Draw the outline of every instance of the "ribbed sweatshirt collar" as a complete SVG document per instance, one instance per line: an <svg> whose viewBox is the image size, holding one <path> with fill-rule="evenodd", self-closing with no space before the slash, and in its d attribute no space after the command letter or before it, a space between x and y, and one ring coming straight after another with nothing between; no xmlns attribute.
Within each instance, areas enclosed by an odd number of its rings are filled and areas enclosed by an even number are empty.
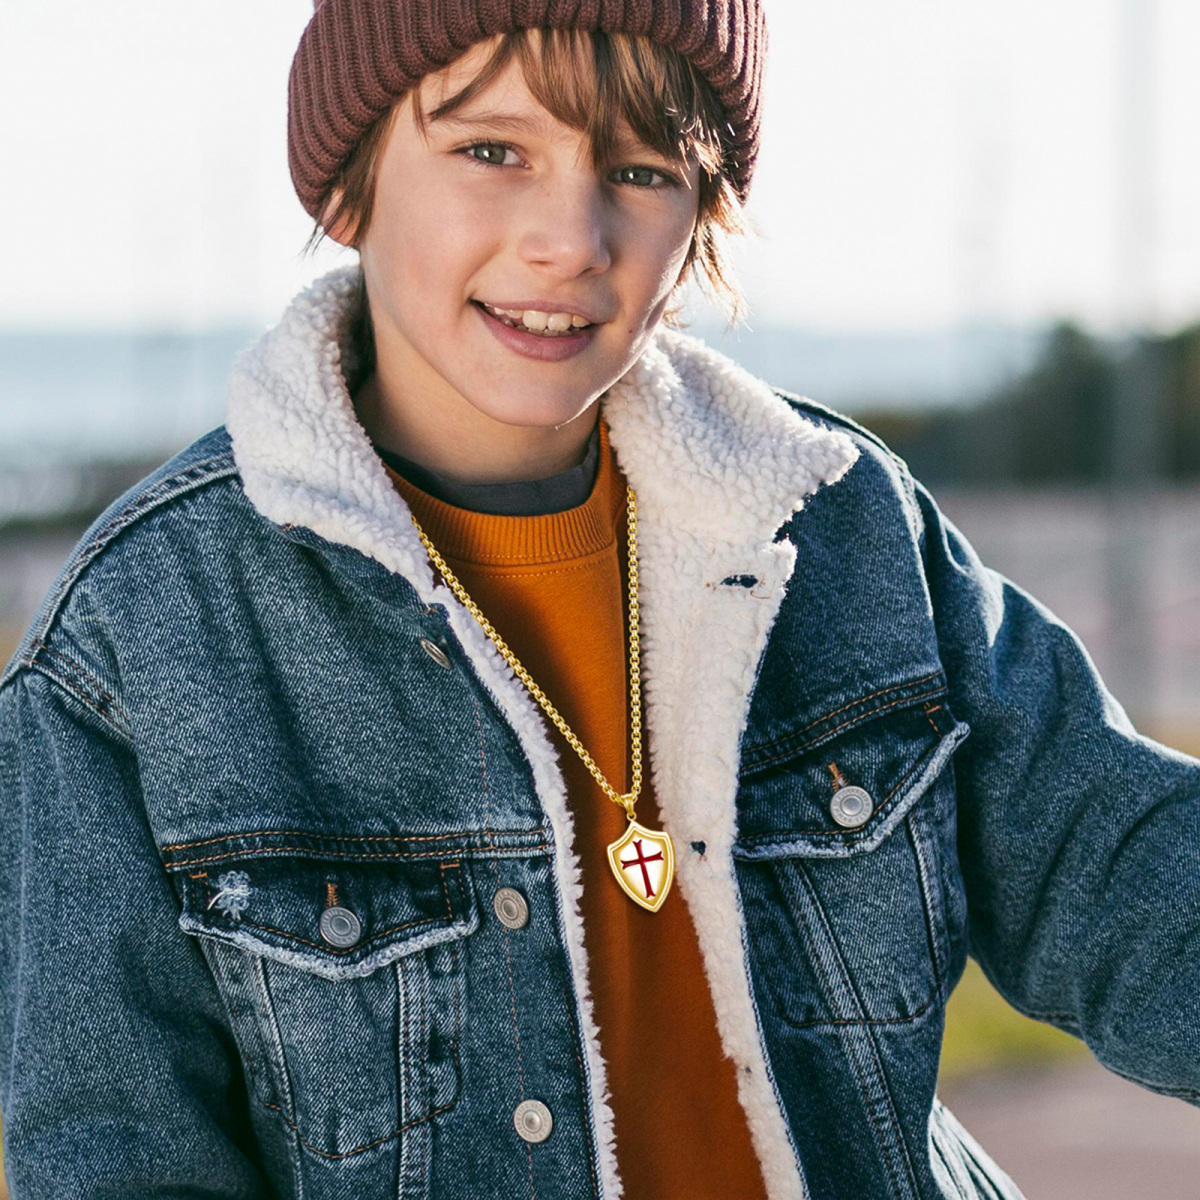
<svg viewBox="0 0 1200 1200"><path fill-rule="evenodd" d="M598 464L591 492L582 504L561 511L530 515L511 515L480 512L448 503L417 486L384 460L387 472L437 550L447 559L483 565L528 565L552 563L581 557L603 550L612 543L626 495L624 478L611 451L606 422L598 417L599 437Z"/></svg>

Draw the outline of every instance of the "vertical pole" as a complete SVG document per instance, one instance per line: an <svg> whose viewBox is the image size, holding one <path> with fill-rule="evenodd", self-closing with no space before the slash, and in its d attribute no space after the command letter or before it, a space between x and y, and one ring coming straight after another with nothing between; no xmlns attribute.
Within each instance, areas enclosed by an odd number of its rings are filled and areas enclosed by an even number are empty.
<svg viewBox="0 0 1200 1200"><path fill-rule="evenodd" d="M1156 555L1155 484L1159 469L1161 356L1150 341L1156 322L1153 71L1158 0L1118 0L1118 65L1115 245L1118 331L1118 359L1111 410L1111 440L1105 492L1108 512L1107 575L1112 687L1136 724L1154 717L1160 668L1155 659L1151 623Z"/></svg>

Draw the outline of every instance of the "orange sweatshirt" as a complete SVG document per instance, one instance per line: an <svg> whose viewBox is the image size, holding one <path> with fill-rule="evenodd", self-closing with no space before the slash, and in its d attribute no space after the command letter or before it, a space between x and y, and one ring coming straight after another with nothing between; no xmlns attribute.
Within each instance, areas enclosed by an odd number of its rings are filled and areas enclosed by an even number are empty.
<svg viewBox="0 0 1200 1200"><path fill-rule="evenodd" d="M582 918L601 1051L607 1061L618 1163L628 1200L766 1200L761 1173L736 1090L736 1067L721 1049L708 983L689 910L676 882L657 913L642 909L620 890L606 861L606 847L628 828L623 808L607 797L558 728L545 718L563 769L582 869ZM589 499L574 509L530 516L491 515L453 506L420 489L388 466L390 476L426 533L467 591L585 747L615 790L628 792L632 762L629 723L626 485L600 418L600 459ZM635 807L639 822L655 830L663 827L651 785L649 736L643 726L641 791Z"/></svg>

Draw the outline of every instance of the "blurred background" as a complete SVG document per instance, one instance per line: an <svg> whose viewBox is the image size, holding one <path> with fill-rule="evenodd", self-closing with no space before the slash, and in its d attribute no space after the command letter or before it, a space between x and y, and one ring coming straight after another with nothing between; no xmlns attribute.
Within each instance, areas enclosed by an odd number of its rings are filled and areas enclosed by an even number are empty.
<svg viewBox="0 0 1200 1200"><path fill-rule="evenodd" d="M906 0L766 0L771 42L762 152L749 207L762 235L736 251L751 322L732 335L698 292L692 295L690 328L763 378L845 412L886 439L990 564L1042 600L1081 635L1106 682L1142 732L1192 754L1200 753L1200 161L1198 153L1200 8L1193 0ZM300 258L310 225L289 184L285 150L286 76L311 0L208 0L202 5L59 0L0 8L0 155L9 184L0 191L0 660L7 658L84 526L111 498L224 417L225 379L232 357L276 319L294 292L351 254L337 248ZM1196 1200L1200 1195L1200 1112L1105 1072L1078 1041L1014 1012L971 965L951 1001L940 1095L1032 1200Z"/></svg>

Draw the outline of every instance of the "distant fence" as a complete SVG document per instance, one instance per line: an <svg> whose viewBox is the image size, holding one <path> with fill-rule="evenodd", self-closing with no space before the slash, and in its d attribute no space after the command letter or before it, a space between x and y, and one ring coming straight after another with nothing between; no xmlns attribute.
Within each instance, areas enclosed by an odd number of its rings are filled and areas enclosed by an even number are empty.
<svg viewBox="0 0 1200 1200"><path fill-rule="evenodd" d="M983 561L1038 598L1081 637L1106 684L1140 730L1193 754L1200 753L1200 485L1154 487L1121 489L1073 488L931 489L941 509L971 541Z"/></svg>

